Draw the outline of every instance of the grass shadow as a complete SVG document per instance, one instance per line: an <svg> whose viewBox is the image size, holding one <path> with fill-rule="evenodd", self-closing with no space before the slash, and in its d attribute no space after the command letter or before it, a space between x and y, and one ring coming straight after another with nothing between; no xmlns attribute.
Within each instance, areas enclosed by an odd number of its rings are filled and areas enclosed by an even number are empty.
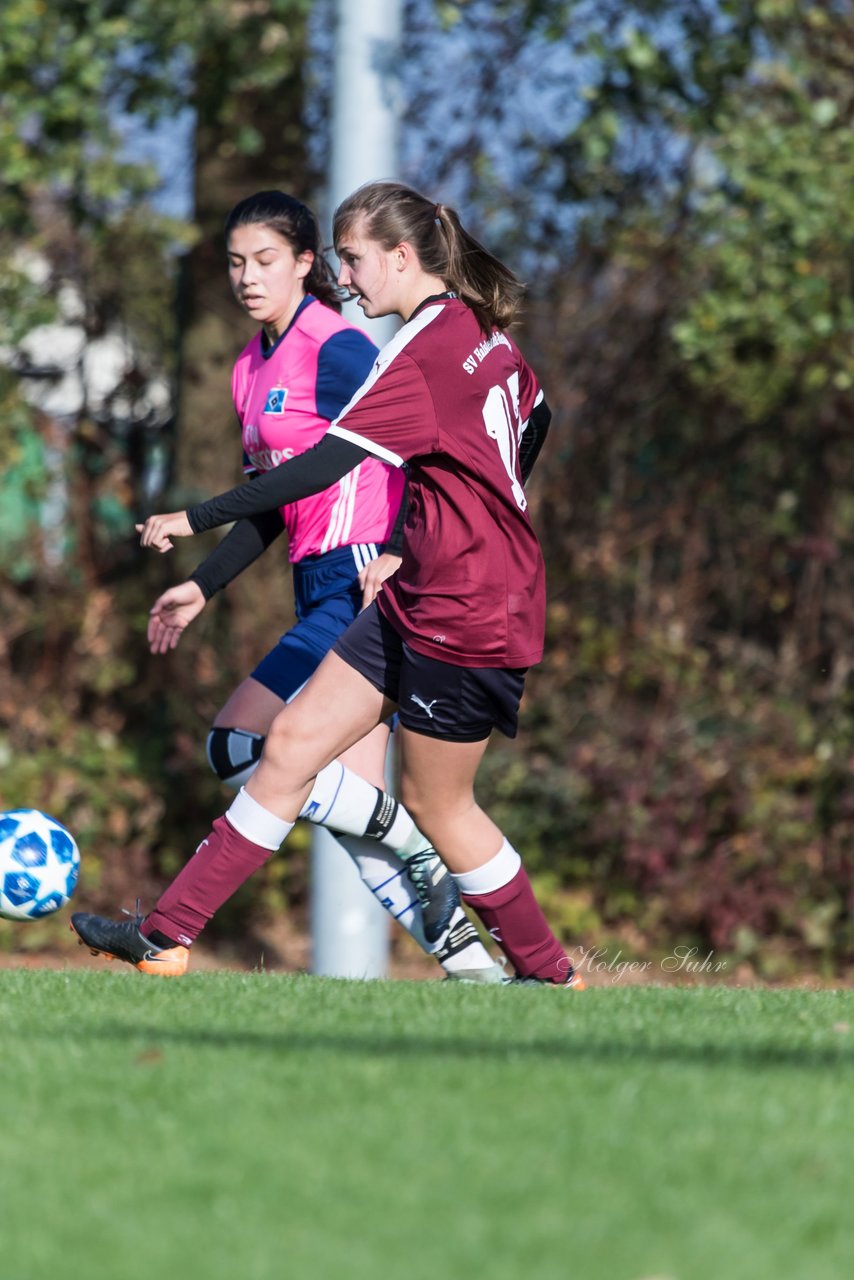
<svg viewBox="0 0 854 1280"><path fill-rule="evenodd" d="M84 1044L103 1042L139 1043L141 1047L176 1045L221 1049L239 1048L277 1055L312 1052L365 1057L430 1058L473 1060L548 1059L591 1065L619 1062L675 1063L681 1066L716 1067L732 1066L782 1070L835 1071L854 1064L854 1045L802 1046L771 1043L731 1044L709 1041L686 1043L664 1040L656 1043L610 1037L598 1039L581 1032L560 1038L546 1037L522 1041L491 1040L480 1037L430 1037L365 1033L311 1033L290 1028L279 1033L237 1029L224 1031L139 1024L103 1023L92 1025L78 1023L63 1028L62 1035ZM18 1029L16 1039L57 1039L56 1027L51 1030Z"/></svg>

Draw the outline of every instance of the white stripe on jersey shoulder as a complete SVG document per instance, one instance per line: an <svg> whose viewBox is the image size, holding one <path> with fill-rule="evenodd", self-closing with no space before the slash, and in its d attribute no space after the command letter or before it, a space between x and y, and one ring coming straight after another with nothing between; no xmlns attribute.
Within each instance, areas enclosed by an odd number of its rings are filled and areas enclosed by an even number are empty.
<svg viewBox="0 0 854 1280"><path fill-rule="evenodd" d="M363 448L372 455L396 467L401 467L405 461L402 457L379 445L375 442L365 437L332 424L328 429L327 433L349 441Z"/></svg>
<svg viewBox="0 0 854 1280"><path fill-rule="evenodd" d="M340 425L347 414L375 384L397 356L402 352L410 342L442 313L445 303L441 302L426 308L403 326L378 353L371 372L328 429L329 433L357 444L376 456L398 467L403 465L404 459L369 439L348 430Z"/></svg>
<svg viewBox="0 0 854 1280"><path fill-rule="evenodd" d="M519 439L520 439L528 427L530 422L530 418L528 418L519 426ZM534 402L533 408L536 408L544 399L544 393L541 388Z"/></svg>

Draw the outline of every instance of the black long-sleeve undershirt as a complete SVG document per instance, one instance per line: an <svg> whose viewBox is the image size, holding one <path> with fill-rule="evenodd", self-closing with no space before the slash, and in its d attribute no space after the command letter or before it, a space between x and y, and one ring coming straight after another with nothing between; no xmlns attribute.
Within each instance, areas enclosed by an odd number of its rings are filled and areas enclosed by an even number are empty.
<svg viewBox="0 0 854 1280"><path fill-rule="evenodd" d="M190 580L195 581L207 600L227 585L257 559L282 533L285 527L280 512L276 509L262 514L244 518L237 522L224 538L190 575Z"/></svg>
<svg viewBox="0 0 854 1280"><path fill-rule="evenodd" d="M244 517L258 515L322 491L333 484L371 455L366 449L334 435L327 434L314 446L290 460L275 467L220 495L188 509L186 514L194 533L202 532Z"/></svg>
<svg viewBox="0 0 854 1280"><path fill-rule="evenodd" d="M240 519L222 540L189 577L199 585L206 600L224 588L260 556L285 529L280 512L276 510ZM403 530L408 502L408 481L404 486L395 523L383 546L384 552L399 556L402 549Z"/></svg>
<svg viewBox="0 0 854 1280"><path fill-rule="evenodd" d="M519 444L519 457L520 471L523 484L527 483L548 433L552 415L546 402L543 398L533 409Z"/></svg>
<svg viewBox="0 0 854 1280"><path fill-rule="evenodd" d="M284 529L279 507L325 489L372 454L360 446L336 436L325 435L318 444L293 459L187 511L188 520L195 534L237 520L234 528L190 576L199 586L207 599L224 587L260 556ZM548 432L552 415L544 399L532 411L519 445L519 461L523 483L527 482ZM386 551L399 555L408 500L405 488L394 526L385 547Z"/></svg>

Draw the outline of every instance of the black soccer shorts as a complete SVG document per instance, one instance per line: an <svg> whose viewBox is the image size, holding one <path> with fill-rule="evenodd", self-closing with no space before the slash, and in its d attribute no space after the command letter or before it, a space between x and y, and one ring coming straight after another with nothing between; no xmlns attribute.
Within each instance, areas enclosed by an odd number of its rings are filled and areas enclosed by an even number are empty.
<svg viewBox="0 0 854 1280"><path fill-rule="evenodd" d="M510 739L517 734L519 707L527 669L480 668L456 666L418 653L407 644L380 612L375 601L360 614L333 646L333 651L362 675L385 696L397 704L400 723L411 731L448 741L475 742L488 738L494 727Z"/></svg>

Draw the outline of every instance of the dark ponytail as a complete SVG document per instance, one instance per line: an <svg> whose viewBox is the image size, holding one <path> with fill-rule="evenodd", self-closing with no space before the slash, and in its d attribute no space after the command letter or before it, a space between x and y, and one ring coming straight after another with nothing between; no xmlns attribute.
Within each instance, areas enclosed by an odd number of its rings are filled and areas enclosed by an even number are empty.
<svg viewBox="0 0 854 1280"><path fill-rule="evenodd" d="M274 231L288 243L296 256L308 251L312 252L314 256L311 268L304 282L305 290L339 313L346 293L337 286L335 274L323 254L318 223L314 213L301 201L280 191L273 190L255 193L239 202L230 212L225 223L226 241L236 227L252 225L263 225Z"/></svg>
<svg viewBox="0 0 854 1280"><path fill-rule="evenodd" d="M494 328L506 329L515 319L525 287L511 271L464 229L455 210L445 205L435 203L411 188L397 182L372 182L361 187L344 201L334 213L333 237L336 247L360 219L364 219L364 234L388 250L405 241L413 246L423 270L440 278L473 310L482 330L487 334Z"/></svg>

